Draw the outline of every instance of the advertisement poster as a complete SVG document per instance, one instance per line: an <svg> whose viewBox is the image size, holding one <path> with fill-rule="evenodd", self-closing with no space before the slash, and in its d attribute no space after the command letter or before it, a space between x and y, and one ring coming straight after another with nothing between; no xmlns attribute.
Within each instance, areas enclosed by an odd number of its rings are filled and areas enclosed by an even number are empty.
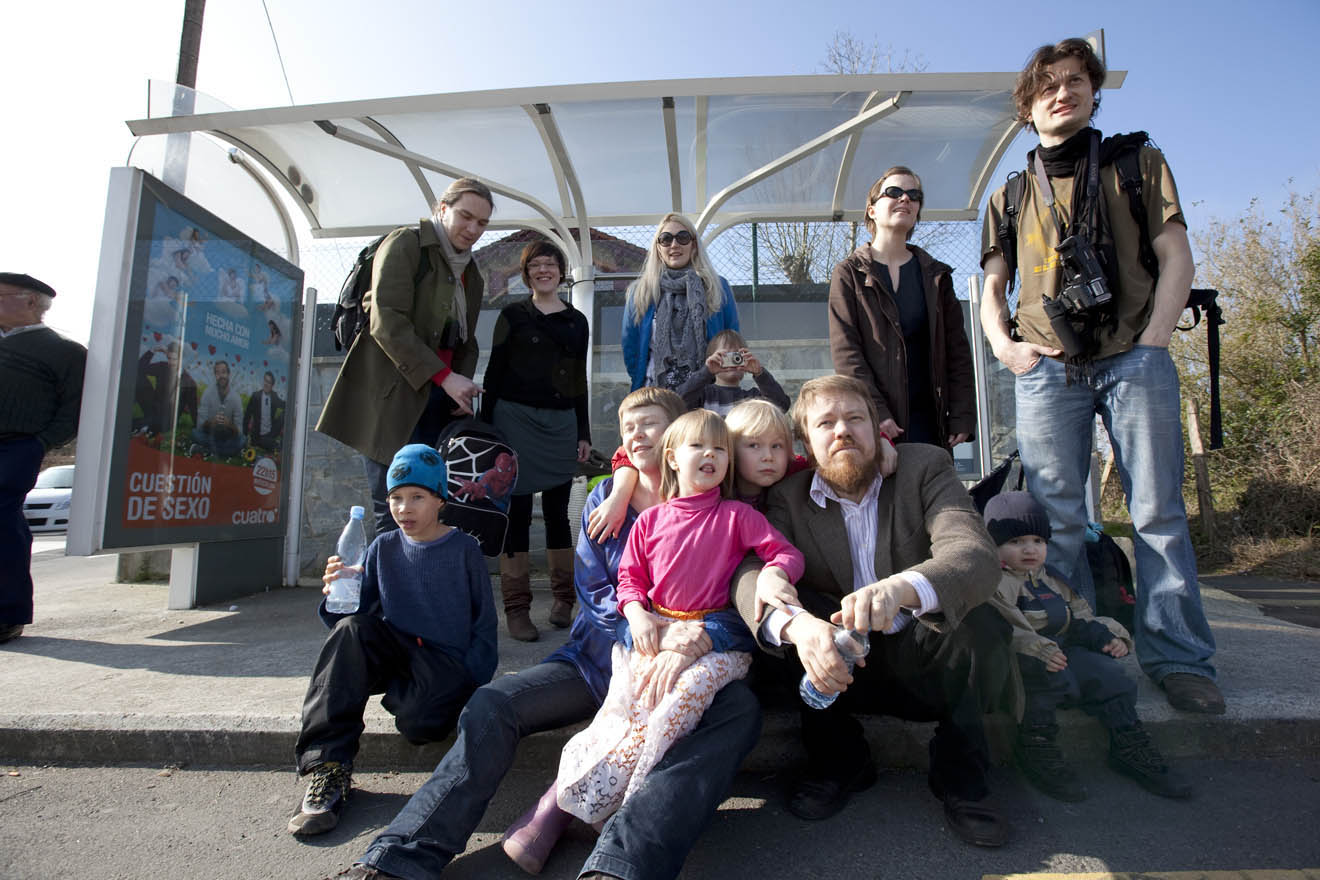
<svg viewBox="0 0 1320 880"><path fill-rule="evenodd" d="M144 188L130 292L113 470L106 514L106 534L122 546L282 534L284 529L284 464L296 341L302 289L302 272L152 178Z"/></svg>

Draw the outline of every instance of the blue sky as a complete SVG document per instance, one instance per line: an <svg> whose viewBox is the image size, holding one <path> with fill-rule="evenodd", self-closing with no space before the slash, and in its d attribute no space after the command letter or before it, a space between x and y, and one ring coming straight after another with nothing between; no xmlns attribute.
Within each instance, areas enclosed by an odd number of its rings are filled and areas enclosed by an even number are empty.
<svg viewBox="0 0 1320 880"><path fill-rule="evenodd" d="M1236 217L1256 195L1267 215L1282 206L1290 185L1306 193L1320 189L1320 137L1314 40L1320 29L1318 0L1258 0L1250 4L1224 2L986 3L957 0L927 4L862 4L835 2L682 3L602 2L517 3L377 2L370 16L351 0L266 0L297 103L535 85L662 78L818 73L836 30L921 56L930 71L1016 71L1035 46L1104 27L1111 67L1130 71L1123 88L1106 97L1097 125L1106 132L1147 129L1164 150L1176 175L1193 235L1213 217ZM1 19L10 42L0 59L6 136L0 141L0 253L4 270L31 272L60 290L49 323L76 338L87 338L109 168L124 162L132 141L122 121L146 115L147 79L174 79L183 0L136 0L131 4L9 4ZM261 0L211 0L206 13L197 87L236 108L284 105L288 100ZM1030 141L1021 137L997 177L1018 164Z"/></svg>

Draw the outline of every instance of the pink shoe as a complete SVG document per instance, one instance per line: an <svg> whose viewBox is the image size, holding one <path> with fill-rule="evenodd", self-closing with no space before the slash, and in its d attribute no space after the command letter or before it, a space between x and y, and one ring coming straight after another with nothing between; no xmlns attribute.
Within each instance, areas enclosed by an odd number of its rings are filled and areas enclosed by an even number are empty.
<svg viewBox="0 0 1320 880"><path fill-rule="evenodd" d="M508 857L529 874L539 874L555 844L571 821L572 816L557 806L556 788L552 785L534 807L513 823L505 832L502 847Z"/></svg>

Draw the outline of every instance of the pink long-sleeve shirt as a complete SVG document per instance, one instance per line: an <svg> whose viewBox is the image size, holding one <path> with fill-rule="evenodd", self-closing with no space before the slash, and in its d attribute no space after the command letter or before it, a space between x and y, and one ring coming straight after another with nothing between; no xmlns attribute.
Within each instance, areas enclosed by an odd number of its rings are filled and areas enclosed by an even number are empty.
<svg viewBox="0 0 1320 880"><path fill-rule="evenodd" d="M782 569L790 581L796 582L805 570L801 553L756 510L743 502L721 499L718 487L698 495L675 498L642 512L631 530L619 568L617 597L620 613L628 602L652 603L675 610L692 611L723 608L728 606L731 576L748 551L754 551L765 563Z"/></svg>

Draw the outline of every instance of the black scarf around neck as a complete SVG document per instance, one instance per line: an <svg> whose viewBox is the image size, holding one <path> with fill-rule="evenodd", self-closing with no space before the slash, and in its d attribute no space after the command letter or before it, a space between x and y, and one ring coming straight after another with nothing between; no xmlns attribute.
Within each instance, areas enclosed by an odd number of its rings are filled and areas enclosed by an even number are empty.
<svg viewBox="0 0 1320 880"><path fill-rule="evenodd" d="M1028 169L1034 165L1034 155L1039 154L1050 177L1081 177L1080 170L1086 159L1090 141L1090 136L1094 129L1090 127L1086 127L1059 144L1049 147L1040 145L1028 154Z"/></svg>

